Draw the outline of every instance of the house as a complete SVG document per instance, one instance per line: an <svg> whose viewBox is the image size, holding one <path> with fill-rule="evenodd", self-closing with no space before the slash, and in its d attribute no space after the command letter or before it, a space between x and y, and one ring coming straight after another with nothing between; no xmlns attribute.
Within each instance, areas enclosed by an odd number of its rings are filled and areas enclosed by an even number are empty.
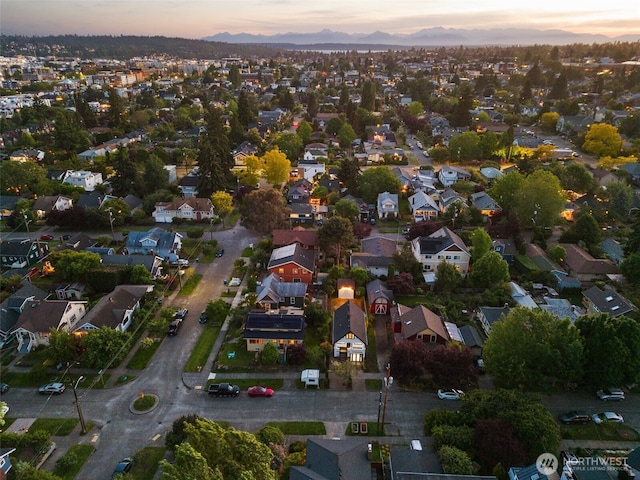
<svg viewBox="0 0 640 480"><path fill-rule="evenodd" d="M312 224L315 219L314 208L312 205L303 203L292 203L289 207L289 220L294 224Z"/></svg>
<svg viewBox="0 0 640 480"><path fill-rule="evenodd" d="M315 163L321 158L328 158L328 146L323 143L312 143L305 146L303 157L303 162Z"/></svg>
<svg viewBox="0 0 640 480"><path fill-rule="evenodd" d="M267 343L272 343L276 345L282 354L286 354L286 349L290 346L303 343L304 337L305 318L302 310L292 309L283 313L280 310L276 312L249 312L245 320L243 338L245 339L247 351L252 352L261 352Z"/></svg>
<svg viewBox="0 0 640 480"><path fill-rule="evenodd" d="M411 245L411 249L414 256L421 265L424 273L435 273L439 264L444 261L455 266L464 277L468 272L471 255L463 241L452 231L447 227L443 227L427 237L418 237L412 240Z"/></svg>
<svg viewBox="0 0 640 480"><path fill-rule="evenodd" d="M569 275L563 270L551 270L551 273L554 277L556 281L556 286L561 292L567 289L578 289L582 288L582 283L577 279Z"/></svg>
<svg viewBox="0 0 640 480"><path fill-rule="evenodd" d="M38 219L43 219L52 211L63 211L71 209L73 206L73 202L72 198L61 195L57 195L55 196L44 196L36 199L32 207Z"/></svg>
<svg viewBox="0 0 640 480"><path fill-rule="evenodd" d="M290 186L288 191L286 195L287 202L291 204L299 203L308 204L313 186L311 182L304 179L300 179Z"/></svg>
<svg viewBox="0 0 640 480"><path fill-rule="evenodd" d="M188 198L193 197L197 197L198 192L199 178L197 175L188 174L183 177L180 181L178 187L183 197Z"/></svg>
<svg viewBox="0 0 640 480"><path fill-rule="evenodd" d="M19 196L14 196L0 195L0 219L6 219L14 212L17 202L22 198Z"/></svg>
<svg viewBox="0 0 640 480"><path fill-rule="evenodd" d="M489 307L485 306L481 307L477 313L477 318L481 325L486 336L488 336L492 325L497 321L506 316L511 312L511 308L506 305L503 307Z"/></svg>
<svg viewBox="0 0 640 480"><path fill-rule="evenodd" d="M393 324L396 335L396 341L420 341L432 345L446 345L451 339L442 319L436 314L423 305L419 305L411 309L403 305L398 304L398 317L394 320Z"/></svg>
<svg viewBox="0 0 640 480"><path fill-rule="evenodd" d="M366 291L367 303L369 306L369 313L377 315L386 315L390 312L393 302L393 292L385 287L387 286L380 280L379 279L369 282L366 286Z"/></svg>
<svg viewBox="0 0 640 480"><path fill-rule="evenodd" d="M34 241L30 239L9 239L2 242L0 250L0 267L5 268L13 269L30 267L36 264L46 257L49 253L49 244L38 240Z"/></svg>
<svg viewBox="0 0 640 480"><path fill-rule="evenodd" d="M409 197L409 206L413 216L414 222L419 222L425 220L430 220L435 218L439 215L440 211L439 207L436 201L422 190L418 190L415 194Z"/></svg>
<svg viewBox="0 0 640 480"><path fill-rule="evenodd" d="M553 261L548 257L543 249L537 245L533 244L526 244L526 254L531 260L537 268L541 270L550 272L555 271L565 271L557 263Z"/></svg>
<svg viewBox="0 0 640 480"><path fill-rule="evenodd" d="M251 156L256 156L258 153L258 147L247 141L244 141L239 145L231 152L234 160L234 166L242 168L246 166L246 157Z"/></svg>
<svg viewBox="0 0 640 480"><path fill-rule="evenodd" d="M536 303L526 290L513 281L509 283L511 290L511 296L514 301L517 305L525 308L529 308L533 309L538 307L537 303Z"/></svg>
<svg viewBox="0 0 640 480"><path fill-rule="evenodd" d="M3 301L0 305L0 340L5 341L10 338L10 334L13 330L18 321L20 315L31 303L43 300L49 296L49 294L29 282L24 281L21 287L15 292Z"/></svg>
<svg viewBox="0 0 640 480"><path fill-rule="evenodd" d="M332 332L333 356L337 358L344 354L349 361L356 362L360 362L364 361L366 353L366 347L368 343L367 334L367 314L354 301L350 300L335 309L333 313Z"/></svg>
<svg viewBox="0 0 640 480"><path fill-rule="evenodd" d="M555 298L544 296L543 299L544 303L538 305L539 308L552 314L561 319L569 319L572 323L579 317L585 314L583 310L574 305L572 305L570 301L564 298Z"/></svg>
<svg viewBox="0 0 640 480"><path fill-rule="evenodd" d="M525 467L511 467L508 472L509 476L509 480L560 480L559 474L554 470L543 473L537 464L533 464Z"/></svg>
<svg viewBox="0 0 640 480"><path fill-rule="evenodd" d="M608 274L612 274L619 273L618 267L610 260L606 259L595 259L587 252L575 244L560 244L566 251L566 253L563 264L566 268L568 273L582 282L592 282L600 280L606 280Z"/></svg>
<svg viewBox="0 0 640 480"><path fill-rule="evenodd" d="M314 253L305 249L298 244L294 243L286 246L274 249L272 252L267 268L271 273L277 273L282 280L286 282L300 282L308 284L312 284L315 265Z"/></svg>
<svg viewBox="0 0 640 480"><path fill-rule="evenodd" d="M304 309L304 301L307 291L307 284L299 282L283 282L276 273L272 273L265 277L256 291L257 295L256 303L262 308L266 310L278 310L284 308L293 308Z"/></svg>
<svg viewBox="0 0 640 480"><path fill-rule="evenodd" d="M130 207L130 213L133 214L139 211L142 211L143 203L142 199L134 195L130 194L121 199Z"/></svg>
<svg viewBox="0 0 640 480"><path fill-rule="evenodd" d="M289 480L335 480L339 479L360 480L371 480L371 463L367 456L367 448L368 440L355 437L340 439L307 438L305 466L291 466Z"/></svg>
<svg viewBox="0 0 640 480"><path fill-rule="evenodd" d="M207 221L214 218L214 209L212 201L208 198L188 197L184 198L180 197L175 197L169 202L157 202L152 213L154 220L158 223L172 223L174 219L182 219L196 221Z"/></svg>
<svg viewBox="0 0 640 480"><path fill-rule="evenodd" d="M635 310L635 307L612 289L608 288L601 290L598 286L594 286L582 292L584 298L583 301L587 310L587 314L593 315L602 314L608 314L613 317L625 315Z"/></svg>
<svg viewBox="0 0 640 480"><path fill-rule="evenodd" d="M45 158L45 152L41 150L37 149L20 149L13 152L9 155L9 160L17 162L42 162Z"/></svg>
<svg viewBox="0 0 640 480"><path fill-rule="evenodd" d="M470 325L464 325L459 327L459 331L462 337L464 344L469 348L470 348L475 357L482 357L483 346L484 342L482 337L478 331L474 326Z"/></svg>
<svg viewBox="0 0 640 480"><path fill-rule="evenodd" d="M399 211L399 205L398 194L394 193L385 192L378 194L377 200L377 214L379 219L393 219L398 217Z"/></svg>
<svg viewBox="0 0 640 480"><path fill-rule="evenodd" d="M495 251L501 255L502 259L511 265L513 262L517 253L517 251L514 242L508 239L503 239L497 238L492 241L492 245L491 250Z"/></svg>
<svg viewBox="0 0 640 480"><path fill-rule="evenodd" d="M462 168L454 166L444 165L438 172L438 179L443 186L447 188L459 181L468 181L471 177L470 172Z"/></svg>
<svg viewBox="0 0 640 480"><path fill-rule="evenodd" d="M361 251L352 253L350 257L350 264L351 268L358 267L364 268L374 276L379 277L388 274L389 265L393 260L393 256L397 251L397 244L392 240L384 237L376 236L361 239Z"/></svg>
<svg viewBox="0 0 640 480"><path fill-rule="evenodd" d="M570 135L584 133L588 128L588 127L594 123L594 119L587 115L561 115L558 119L556 126L556 130L560 133Z"/></svg>
<svg viewBox="0 0 640 480"><path fill-rule="evenodd" d="M318 250L318 239L316 230L308 230L303 227L299 226L290 230L278 229L273 231L273 240L272 242L274 247L281 247L294 243L298 244L306 250Z"/></svg>
<svg viewBox="0 0 640 480"><path fill-rule="evenodd" d="M627 172L630 176L632 183L637 184L635 185L640 185L640 160L635 162L631 162L620 165L618 168Z"/></svg>
<svg viewBox="0 0 640 480"><path fill-rule="evenodd" d="M504 173L500 170L494 167L485 167L487 168L482 168L480 169L480 173L484 178L488 180L489 183L496 179L497 178L501 177Z"/></svg>
<svg viewBox="0 0 640 480"><path fill-rule="evenodd" d="M354 196L350 194L348 194L341 198L344 200L350 200L355 202L359 209L359 220L362 222L368 222L370 214L370 209L369 205L360 198Z"/></svg>
<svg viewBox="0 0 640 480"><path fill-rule="evenodd" d="M11 333L18 339L18 351L25 354L42 345L49 345L49 337L51 329L69 331L73 330L86 313L87 301L53 300L34 300L29 302L27 307L23 309L14 328Z"/></svg>
<svg viewBox="0 0 640 480"><path fill-rule="evenodd" d="M340 299L354 299L355 297L356 284L354 280L347 278L341 278L337 280L336 289L337 287L337 297Z"/></svg>
<svg viewBox="0 0 640 480"><path fill-rule="evenodd" d="M616 240L610 237L603 240L600 244L600 247L603 253L614 263L619 266L625 259L624 250L622 245Z"/></svg>
<svg viewBox="0 0 640 480"><path fill-rule="evenodd" d="M82 187L86 192L94 191L97 185L99 185L103 183L102 173L82 170L76 171L69 172L64 179L64 183L67 183L77 187Z"/></svg>
<svg viewBox="0 0 640 480"><path fill-rule="evenodd" d="M481 212L484 217L491 217L496 213L502 210L499 204L484 191L481 191L470 195L471 204Z"/></svg>
<svg viewBox="0 0 640 480"><path fill-rule="evenodd" d="M452 189L449 188L440 193L438 200L438 203L441 213L445 213L452 205L457 205L461 208L467 207L466 199Z"/></svg>
<svg viewBox="0 0 640 480"><path fill-rule="evenodd" d="M620 178L612 171L601 168L594 168L591 173L597 186L605 187L612 183L620 181Z"/></svg>
<svg viewBox="0 0 640 480"><path fill-rule="evenodd" d="M124 248L126 254L157 255L172 263L176 262L182 246L182 235L177 232L169 232L160 227L155 227L146 232L136 231L132 231L127 235Z"/></svg>
<svg viewBox="0 0 640 480"><path fill-rule="evenodd" d="M60 300L77 300L81 299L85 292L85 285L76 281L75 283L60 286L55 289L56 298Z"/></svg>
<svg viewBox="0 0 640 480"><path fill-rule="evenodd" d="M0 450L0 478L5 478L6 474L10 471L12 467L10 455L17 450L16 448L10 447L2 447Z"/></svg>
<svg viewBox="0 0 640 480"><path fill-rule="evenodd" d="M134 312L139 309L146 293L153 292L154 285L117 285L114 290L100 299L86 314L76 325L72 332L80 334L106 327L115 330L124 332L128 330L132 323Z"/></svg>

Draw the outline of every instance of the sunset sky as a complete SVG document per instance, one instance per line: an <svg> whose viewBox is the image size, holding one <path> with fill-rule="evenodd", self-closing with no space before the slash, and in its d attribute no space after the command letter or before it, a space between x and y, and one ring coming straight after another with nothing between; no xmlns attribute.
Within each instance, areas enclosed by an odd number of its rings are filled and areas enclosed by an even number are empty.
<svg viewBox="0 0 640 480"><path fill-rule="evenodd" d="M471 1L445 0L324 0L319 2L296 0L241 0L231 1L207 0L2 0L0 7L0 30L2 34L41 35L75 34L84 35L156 35L196 39L223 32L236 33L270 34L291 32L308 33L328 29L350 33L371 33L378 30L390 33L412 33L424 28L436 27L485 29L513 27L528 27L538 29L560 29L578 33L602 34L611 37L626 34L640 34L640 0L538 0L527 2L496 0Z"/></svg>

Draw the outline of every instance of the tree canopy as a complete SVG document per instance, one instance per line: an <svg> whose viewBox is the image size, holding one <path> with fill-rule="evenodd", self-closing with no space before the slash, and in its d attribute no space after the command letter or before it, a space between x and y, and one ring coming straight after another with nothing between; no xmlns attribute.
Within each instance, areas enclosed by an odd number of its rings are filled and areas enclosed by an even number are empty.
<svg viewBox="0 0 640 480"><path fill-rule="evenodd" d="M274 229L284 227L287 223L287 219L289 210L286 205L285 200L281 193L277 190L273 189L256 190L245 196L240 207L241 221L242 225L246 227L257 231L264 234L271 233Z"/></svg>
<svg viewBox="0 0 640 480"><path fill-rule="evenodd" d="M394 193L399 193L401 184L399 179L393 174L389 168L380 166L368 169L361 174L360 178L359 187L363 200L367 203L371 204L377 202L378 194L385 192Z"/></svg>

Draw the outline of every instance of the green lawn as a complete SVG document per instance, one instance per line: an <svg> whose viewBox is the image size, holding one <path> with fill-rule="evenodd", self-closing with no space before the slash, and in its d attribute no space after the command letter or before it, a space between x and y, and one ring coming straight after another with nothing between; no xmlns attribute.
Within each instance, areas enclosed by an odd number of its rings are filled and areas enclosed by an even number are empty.
<svg viewBox="0 0 640 480"><path fill-rule="evenodd" d="M220 329L206 325L206 326L202 328L200 336L183 370L188 373L193 373L198 371L198 366L203 367L206 363L218 336Z"/></svg>
<svg viewBox="0 0 640 480"><path fill-rule="evenodd" d="M384 435L382 432L378 433L377 428L377 422L350 422L346 429L345 434L347 436L380 436ZM367 425L366 433L362 433L362 423Z"/></svg>
<svg viewBox="0 0 640 480"><path fill-rule="evenodd" d="M40 386L50 382L64 382L70 388L72 383L76 382L81 375L73 373L62 378L61 373L45 372L43 377L34 377L31 373L13 372L7 372L2 374L3 382L13 387L32 387L36 389ZM90 386L97 389L102 389L104 385L108 380L110 376L109 374L102 375L103 381L98 380L100 376L97 374L83 374L84 380L79 384L78 389L81 390ZM93 384L94 380L97 383Z"/></svg>
<svg viewBox="0 0 640 480"><path fill-rule="evenodd" d="M195 274L191 276L185 281L184 281L181 289L179 293L180 296L188 296L192 294L195 289L198 285L202 278L202 274Z"/></svg>
<svg viewBox="0 0 640 480"><path fill-rule="evenodd" d="M323 422L268 422L266 426L272 426L278 428L286 435L326 435L326 430Z"/></svg>
<svg viewBox="0 0 640 480"><path fill-rule="evenodd" d="M239 386L240 390L245 390L253 386L257 385L268 386L276 391L282 389L284 383L284 379L280 378L267 378L235 379L229 379L217 378L214 380L210 380L207 384L218 383L228 383L233 384Z"/></svg>
<svg viewBox="0 0 640 480"><path fill-rule="evenodd" d="M633 441L640 441L640 434L635 430L628 426L616 424L601 424L597 425L592 423L585 425L565 425L561 426L561 435L563 439L582 440L610 440Z"/></svg>
<svg viewBox="0 0 640 480"><path fill-rule="evenodd" d="M30 431L43 430L54 436L65 436L70 434L79 422L79 420L75 418L60 419L58 418L38 418L29 429Z"/></svg>
<svg viewBox="0 0 640 480"><path fill-rule="evenodd" d="M239 369L253 367L256 363L256 357L255 352L247 352L246 345L241 339L235 343L227 343L223 344L218 354L217 363L233 369ZM233 357L229 358L230 351L234 353Z"/></svg>
<svg viewBox="0 0 640 480"><path fill-rule="evenodd" d="M365 379L365 386L368 391L381 391L382 389L383 383L382 379Z"/></svg>
<svg viewBox="0 0 640 480"><path fill-rule="evenodd" d="M367 372L379 372L378 365L376 340L375 329L372 325L367 331L368 343L366 347L365 368L363 369Z"/></svg>
<svg viewBox="0 0 640 480"><path fill-rule="evenodd" d="M73 480L77 475L89 457L94 452L94 446L87 444L78 444L72 446L65 455L70 454L74 455L77 459L77 462L73 466L66 468L61 468L59 464L55 466L53 473L63 480Z"/></svg>
<svg viewBox="0 0 640 480"><path fill-rule="evenodd" d="M147 365L161 344L162 342L156 341L151 346L144 348L140 346L131 359L127 365L127 369L143 370Z"/></svg>

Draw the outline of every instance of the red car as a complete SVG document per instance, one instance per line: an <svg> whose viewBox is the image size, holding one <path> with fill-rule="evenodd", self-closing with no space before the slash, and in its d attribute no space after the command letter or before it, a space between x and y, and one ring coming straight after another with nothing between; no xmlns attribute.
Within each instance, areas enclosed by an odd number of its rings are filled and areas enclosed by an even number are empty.
<svg viewBox="0 0 640 480"><path fill-rule="evenodd" d="M47 241L53 240L55 238L52 235L48 234L43 234L40 236L40 240Z"/></svg>
<svg viewBox="0 0 640 480"><path fill-rule="evenodd" d="M274 391L272 388L260 386L255 386L248 388L247 393L249 397L273 397Z"/></svg>

